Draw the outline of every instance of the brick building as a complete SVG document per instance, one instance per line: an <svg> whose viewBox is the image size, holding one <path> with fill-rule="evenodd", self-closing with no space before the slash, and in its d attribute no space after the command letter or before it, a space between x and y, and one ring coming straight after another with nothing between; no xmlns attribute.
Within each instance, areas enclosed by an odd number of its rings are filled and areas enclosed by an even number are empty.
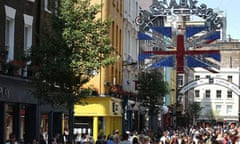
<svg viewBox="0 0 240 144"><path fill-rule="evenodd" d="M44 25L41 25L47 15L51 13L53 3L47 0L10 0L6 1L0 1L0 78L0 143L5 143L5 141L9 139L9 134L14 133L19 141L26 143L32 143L33 139L39 139L41 129L47 131L49 139L47 140L50 142L53 136L57 133L61 133L63 128L63 122L65 122L67 115L63 115L67 111L63 108L56 108L46 105L41 105L37 99L31 94L30 78L33 74L28 67L31 61L27 59L31 47L39 44L38 36Z"/></svg>

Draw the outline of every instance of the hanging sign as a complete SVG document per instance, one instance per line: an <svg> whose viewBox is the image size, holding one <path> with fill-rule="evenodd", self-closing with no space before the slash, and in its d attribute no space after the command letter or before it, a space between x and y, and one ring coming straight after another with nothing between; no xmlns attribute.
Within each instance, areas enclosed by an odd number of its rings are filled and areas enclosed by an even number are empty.
<svg viewBox="0 0 240 144"><path fill-rule="evenodd" d="M175 0L170 0L168 3L167 0L159 0L155 2L149 7L151 12L149 12L145 10L141 10L139 16L135 19L137 20L136 24L143 25L147 23L152 23L152 21L154 21L156 17L161 16L166 16L177 15L182 16L195 15L202 18L206 20L206 23L210 30L214 30L222 28L223 22L222 23L223 19L211 8L208 8L206 4L197 5L197 0L179 0L178 4Z"/></svg>
<svg viewBox="0 0 240 144"><path fill-rule="evenodd" d="M201 78L203 79L196 80L191 82L184 86L180 89L179 94L183 94L189 90L196 87L203 85L213 84L215 85L219 85L227 88L231 90L236 94L239 96L240 96L240 91L239 87L235 84L228 81L224 79L216 78Z"/></svg>

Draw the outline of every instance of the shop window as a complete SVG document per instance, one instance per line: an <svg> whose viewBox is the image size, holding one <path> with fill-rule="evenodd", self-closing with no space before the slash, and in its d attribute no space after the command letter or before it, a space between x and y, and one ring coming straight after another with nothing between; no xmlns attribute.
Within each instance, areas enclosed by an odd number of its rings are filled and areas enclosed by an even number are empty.
<svg viewBox="0 0 240 144"><path fill-rule="evenodd" d="M41 120L40 127L42 130L42 132L46 132L48 128L48 114L41 114Z"/></svg>
<svg viewBox="0 0 240 144"><path fill-rule="evenodd" d="M105 129L105 121L103 117L98 117L98 133L104 133Z"/></svg>
<svg viewBox="0 0 240 144"><path fill-rule="evenodd" d="M9 139L9 135L13 132L13 106L11 105L6 104L5 106L6 112L5 127L6 131L5 129L5 139Z"/></svg>
<svg viewBox="0 0 240 144"><path fill-rule="evenodd" d="M74 133L77 134L87 134L91 136L94 134L92 132L93 128L93 118L91 117L75 117L74 124Z"/></svg>

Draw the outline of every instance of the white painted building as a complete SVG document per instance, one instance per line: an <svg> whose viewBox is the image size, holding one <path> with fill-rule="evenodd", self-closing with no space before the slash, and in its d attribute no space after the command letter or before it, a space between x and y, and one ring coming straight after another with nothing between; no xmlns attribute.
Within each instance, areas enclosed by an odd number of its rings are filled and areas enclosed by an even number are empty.
<svg viewBox="0 0 240 144"><path fill-rule="evenodd" d="M195 80L205 78L209 78L210 82L212 78L214 80L215 80L219 79L224 81L221 82L226 83L226 84L221 85L221 86L213 82L213 84L207 84L199 86L197 86L194 90L194 100L195 102L199 102L202 109L200 113L199 114L198 120L206 120L227 121L238 121L239 105L239 93L234 92L234 89L230 88L232 84L238 87L239 88L240 71L239 67L234 67L236 68L221 68L221 70L217 73L211 73L207 71L200 68L196 68L194 74Z"/></svg>
<svg viewBox="0 0 240 144"><path fill-rule="evenodd" d="M122 87L123 85L123 90L130 92L135 92L135 81L137 78L138 68L137 64L139 52L139 41L137 40L138 30L139 32L139 27L135 22L136 17L139 15L140 10L141 0L124 0L124 10L123 15L124 13L123 30L123 50L122 54L123 58L123 82Z"/></svg>

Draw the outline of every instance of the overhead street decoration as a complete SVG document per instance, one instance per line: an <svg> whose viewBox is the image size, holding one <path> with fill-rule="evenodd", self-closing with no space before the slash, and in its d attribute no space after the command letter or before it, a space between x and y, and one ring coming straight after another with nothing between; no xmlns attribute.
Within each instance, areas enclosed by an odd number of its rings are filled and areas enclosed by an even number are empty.
<svg viewBox="0 0 240 144"><path fill-rule="evenodd" d="M200 78L202 79L192 81L187 84L180 89L179 94L183 94L189 90L195 88L199 86L211 84L216 85L222 86L227 88L231 90L236 94L239 96L240 96L240 91L238 85L230 82L224 79L216 78Z"/></svg>
<svg viewBox="0 0 240 144"><path fill-rule="evenodd" d="M212 8L208 8L206 4L202 3L204 4L197 5L198 1L196 0L179 0L179 3L176 2L176 0L170 0L169 4L166 0L157 0L159 1L153 3L149 8L150 8L150 12L146 10L141 10L139 15L135 20L138 25L147 27L152 25L155 19L160 16L167 16L180 15L182 16L195 15L202 18L206 20L206 25L208 26L209 30L214 30L222 28L222 19Z"/></svg>
<svg viewBox="0 0 240 144"><path fill-rule="evenodd" d="M148 40L153 42L151 43L156 43L156 47L160 48L157 50L144 51L139 54L139 61L142 61L146 59L156 58L156 56L159 56L158 61L153 61L152 65L147 67L152 68L164 67L169 66L169 67L176 66L177 73L184 73L184 67L201 67L211 72L217 73L220 68L219 63L221 60L221 58L219 50L203 50L202 47L211 43L215 41L220 38L220 30L222 26L222 18L218 14L214 12L212 8L207 8L206 4L202 4L199 6L197 6L197 1L193 0L179 0L179 4L175 0L171 0L168 4L166 0L160 0L153 3L150 7L150 11L145 10L141 10L139 15L136 19L136 23L140 26L141 31L138 34L138 40ZM179 17L181 21L179 26L175 30L173 27L155 26L154 21L160 17L172 16L171 15ZM204 25L198 25L190 26L182 25L186 21L182 18L190 15L195 15L200 17L204 19L205 21ZM173 56L175 56L175 61L173 57Z"/></svg>

